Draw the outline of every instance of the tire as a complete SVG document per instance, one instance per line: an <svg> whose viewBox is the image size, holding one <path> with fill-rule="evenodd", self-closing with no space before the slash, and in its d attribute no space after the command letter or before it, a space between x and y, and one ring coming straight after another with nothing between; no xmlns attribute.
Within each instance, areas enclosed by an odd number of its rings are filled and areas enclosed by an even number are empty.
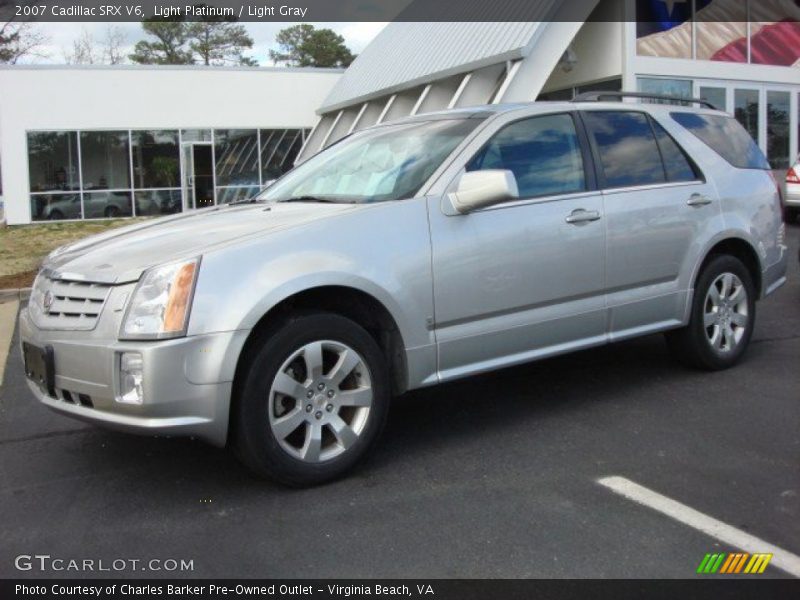
<svg viewBox="0 0 800 600"><path fill-rule="evenodd" d="M750 272L740 260L730 255L719 255L712 257L699 274L695 287L689 323L686 327L666 333L666 338L671 353L680 362L689 366L706 370L724 370L736 364L746 350L755 324L756 310L755 303L756 293Z"/></svg>
<svg viewBox="0 0 800 600"><path fill-rule="evenodd" d="M240 460L256 474L296 488L316 485L341 477L363 459L374 445L386 421L391 394L387 367L381 349L367 331L346 317L328 313L307 313L294 316L267 332L247 360L232 415L234 449Z"/></svg>
<svg viewBox="0 0 800 600"><path fill-rule="evenodd" d="M800 214L800 209L793 207L784 207L784 222L788 224L794 224L798 221L798 217Z"/></svg>
<svg viewBox="0 0 800 600"><path fill-rule="evenodd" d="M109 205L111 206L106 207L104 216L107 218L115 218L119 216L120 212L118 207L113 205Z"/></svg>
<svg viewBox="0 0 800 600"><path fill-rule="evenodd" d="M56 210L51 211L48 216L49 221L50 220L62 220L64 219L64 215L61 211L56 209Z"/></svg>

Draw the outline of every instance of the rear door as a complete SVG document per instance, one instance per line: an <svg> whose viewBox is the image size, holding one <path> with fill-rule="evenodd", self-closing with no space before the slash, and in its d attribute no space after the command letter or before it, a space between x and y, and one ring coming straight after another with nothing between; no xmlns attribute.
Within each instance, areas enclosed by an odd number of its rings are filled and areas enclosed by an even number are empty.
<svg viewBox="0 0 800 600"><path fill-rule="evenodd" d="M583 110L583 116L598 168L598 178L603 189L607 234L606 278L610 338L617 339L671 326L682 321L689 292L687 278L680 275L693 268L693 262L700 250L699 241L707 238L702 232L711 229L712 221L721 214L714 187L705 180L699 169L662 125L642 110Z"/></svg>

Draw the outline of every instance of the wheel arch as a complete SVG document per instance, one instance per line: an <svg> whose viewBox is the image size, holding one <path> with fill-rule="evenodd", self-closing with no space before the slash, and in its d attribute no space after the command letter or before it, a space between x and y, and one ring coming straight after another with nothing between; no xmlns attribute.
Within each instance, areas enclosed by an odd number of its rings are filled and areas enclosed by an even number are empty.
<svg viewBox="0 0 800 600"><path fill-rule="evenodd" d="M756 299L761 298L763 293L762 268L760 258L753 244L744 237L736 235L728 235L714 241L706 251L696 266L692 275L691 284L693 290L698 277L703 269L715 256L728 255L736 257L744 264L751 276L756 290Z"/></svg>
<svg viewBox="0 0 800 600"><path fill-rule="evenodd" d="M263 314L250 331L238 356L234 376L231 411L235 410L239 389L244 371L252 354L270 334L295 315L311 312L328 312L346 317L363 327L375 340L384 355L390 375L393 394L401 394L408 388L408 369L403 336L393 315L375 296L357 288L340 285L320 285L295 292L276 303Z"/></svg>

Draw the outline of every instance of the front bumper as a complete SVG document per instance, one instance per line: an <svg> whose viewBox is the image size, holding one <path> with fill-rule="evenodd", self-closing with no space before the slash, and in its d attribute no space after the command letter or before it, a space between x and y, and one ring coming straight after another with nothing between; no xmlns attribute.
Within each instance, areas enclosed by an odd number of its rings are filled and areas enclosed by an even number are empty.
<svg viewBox="0 0 800 600"><path fill-rule="evenodd" d="M246 331L227 332L160 341L121 342L116 339L120 316L106 311L93 331L55 331L38 329L25 308L20 311L19 322L20 341L40 347L52 346L55 358L55 396L51 396L36 382L28 380L29 387L37 399L50 409L72 417L118 430L141 434L194 436L218 446L226 444L231 390L236 361L246 338ZM115 399L119 388L119 353L130 351L140 352L143 360L144 374L143 383L144 399L141 405L120 403Z"/></svg>

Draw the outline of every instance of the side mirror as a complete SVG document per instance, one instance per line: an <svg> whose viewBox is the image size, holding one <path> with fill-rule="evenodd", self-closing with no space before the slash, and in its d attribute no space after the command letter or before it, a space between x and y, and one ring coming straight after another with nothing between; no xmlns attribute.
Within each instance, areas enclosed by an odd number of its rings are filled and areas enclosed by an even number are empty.
<svg viewBox="0 0 800 600"><path fill-rule="evenodd" d="M463 214L510 200L517 199L519 195L518 188L514 174L509 170L501 170L484 170L465 172L459 181L456 191L449 194L453 207L458 213Z"/></svg>

